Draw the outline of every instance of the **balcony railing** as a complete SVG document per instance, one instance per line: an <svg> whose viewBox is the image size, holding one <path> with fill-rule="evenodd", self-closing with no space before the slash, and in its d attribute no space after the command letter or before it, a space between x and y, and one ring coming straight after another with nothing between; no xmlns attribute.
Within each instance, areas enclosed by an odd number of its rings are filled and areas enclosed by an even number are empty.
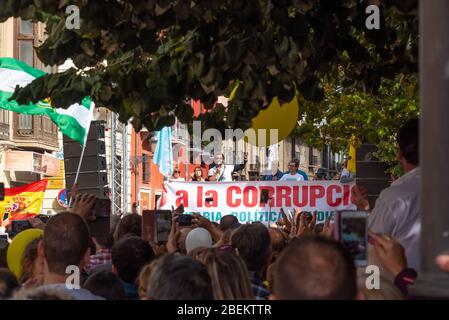
<svg viewBox="0 0 449 320"><path fill-rule="evenodd" d="M38 116L20 115L15 113L13 117L13 139L18 142L24 142L33 144L36 143L46 145L50 147L56 148L59 146L58 141L58 133L56 125L54 125L48 117L42 116Z"/></svg>
<svg viewBox="0 0 449 320"><path fill-rule="evenodd" d="M5 123L0 123L0 140L9 140L9 124Z"/></svg>

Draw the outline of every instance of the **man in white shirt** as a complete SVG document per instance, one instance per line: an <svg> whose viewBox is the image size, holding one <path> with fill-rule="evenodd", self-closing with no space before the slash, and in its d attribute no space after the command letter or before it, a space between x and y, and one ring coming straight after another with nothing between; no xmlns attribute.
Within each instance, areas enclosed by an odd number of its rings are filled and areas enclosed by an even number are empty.
<svg viewBox="0 0 449 320"><path fill-rule="evenodd" d="M302 181L307 180L302 174L298 172L299 165L300 164L294 161L290 161L292 162L289 162L288 167L290 172L285 174L281 177L279 181Z"/></svg>
<svg viewBox="0 0 449 320"><path fill-rule="evenodd" d="M221 153L214 156L214 166L208 170L208 175L209 181L220 181L231 182L233 181L232 177L232 173L236 171L242 170L245 166L247 161L247 155L245 152L244 159L244 164L234 165L224 164L225 159L223 154Z"/></svg>
<svg viewBox="0 0 449 320"><path fill-rule="evenodd" d="M397 154L397 158L400 164L406 173L381 192L371 213L368 219L368 226L371 231L396 238L404 248L409 266L419 272L420 268L420 235L421 223L420 219L421 183L421 175L419 165L419 150L418 119L411 119L401 128L397 136L397 140L399 147ZM368 201L361 195L360 191L356 189L353 195L356 204L359 210L369 210Z"/></svg>

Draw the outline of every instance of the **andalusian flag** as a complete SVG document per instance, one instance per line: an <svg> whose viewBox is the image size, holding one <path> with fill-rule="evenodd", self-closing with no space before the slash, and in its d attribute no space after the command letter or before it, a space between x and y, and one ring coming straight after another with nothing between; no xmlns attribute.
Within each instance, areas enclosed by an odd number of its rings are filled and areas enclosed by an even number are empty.
<svg viewBox="0 0 449 320"><path fill-rule="evenodd" d="M46 191L48 180L44 179L20 187L12 188L5 188L5 194L4 201L0 201L0 211L2 222L2 226L6 227L13 220L25 220L36 215L40 214L45 191Z"/></svg>
<svg viewBox="0 0 449 320"><path fill-rule="evenodd" d="M44 101L34 104L24 105L20 105L15 101L7 101L12 95L17 85L20 87L24 87L35 79L44 75L45 72L35 69L22 62L12 58L0 58L0 108L24 114L35 115L46 115L50 117L54 123L58 126L62 133L84 145L92 117L92 113L94 104L89 97L84 98L81 104L76 103L66 109L60 108L53 108L48 101Z"/></svg>

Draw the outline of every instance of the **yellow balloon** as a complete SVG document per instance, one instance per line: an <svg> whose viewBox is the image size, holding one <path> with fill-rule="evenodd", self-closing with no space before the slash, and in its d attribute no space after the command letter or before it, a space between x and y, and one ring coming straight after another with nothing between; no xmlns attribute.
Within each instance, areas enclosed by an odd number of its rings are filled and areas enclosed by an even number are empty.
<svg viewBox="0 0 449 320"><path fill-rule="evenodd" d="M43 234L43 230L39 229L27 229L17 234L13 239L8 248L7 253L7 262L9 270L15 274L18 280L22 275L23 271L22 266L22 259L24 251L28 244L35 239L41 237Z"/></svg>
<svg viewBox="0 0 449 320"><path fill-rule="evenodd" d="M252 119L252 128L245 131L245 140L251 144L260 147L269 146L283 140L289 136L296 126L299 113L299 104L296 95L291 102L280 105L277 97L274 98L268 108L260 111L256 117ZM277 129L277 136L275 133Z"/></svg>

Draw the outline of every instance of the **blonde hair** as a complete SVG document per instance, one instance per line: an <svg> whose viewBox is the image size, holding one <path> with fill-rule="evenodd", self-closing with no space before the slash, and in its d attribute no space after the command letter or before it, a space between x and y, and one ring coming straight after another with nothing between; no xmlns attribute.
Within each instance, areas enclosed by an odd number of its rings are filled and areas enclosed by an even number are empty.
<svg viewBox="0 0 449 320"><path fill-rule="evenodd" d="M223 232L218 244L221 245L227 245L231 243L230 241L232 233L233 233L234 229L229 229Z"/></svg>
<svg viewBox="0 0 449 320"><path fill-rule="evenodd" d="M141 300L142 299L146 298L146 296L147 284L151 274L155 266L157 259L152 261L152 262L147 264L141 269L137 279L138 279L138 294Z"/></svg>
<svg viewBox="0 0 449 320"><path fill-rule="evenodd" d="M211 278L212 282L213 295L215 300L252 300L254 297L251 286L250 277L248 270L244 261L238 254L233 251L226 251L219 248L209 248L195 253L197 254L193 257L204 264Z"/></svg>

